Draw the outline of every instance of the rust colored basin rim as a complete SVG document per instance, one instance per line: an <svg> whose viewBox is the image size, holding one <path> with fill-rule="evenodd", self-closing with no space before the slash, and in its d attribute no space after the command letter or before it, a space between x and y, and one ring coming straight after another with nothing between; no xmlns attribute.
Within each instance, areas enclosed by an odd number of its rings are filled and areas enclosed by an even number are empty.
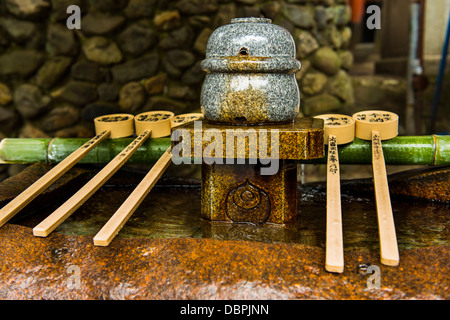
<svg viewBox="0 0 450 320"><path fill-rule="evenodd" d="M241 241L224 241L209 239L176 238L170 239L117 239L107 247L94 247L91 237L77 236L67 236L55 233L44 239L33 236L30 228L9 224L0 229L0 258L2 262L0 270L0 299L229 299L449 299L448 276L449 246L427 248L401 251L399 267L389 267L379 264L379 255L375 253L345 251L345 271L341 274L327 273L324 268L324 249L303 245L275 244ZM367 289L367 281L370 275L357 272L360 264L371 264L380 266L380 288Z"/></svg>

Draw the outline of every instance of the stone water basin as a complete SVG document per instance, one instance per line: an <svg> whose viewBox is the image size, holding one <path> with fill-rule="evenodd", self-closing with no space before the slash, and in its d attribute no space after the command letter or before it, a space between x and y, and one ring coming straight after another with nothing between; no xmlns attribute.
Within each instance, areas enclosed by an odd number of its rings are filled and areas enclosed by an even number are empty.
<svg viewBox="0 0 450 320"><path fill-rule="evenodd" d="M0 298L39 299L303 299L449 299L449 229L448 178L450 171L448 167L426 169L390 177L392 204L400 253L400 265L396 267L382 266L379 259L378 228L371 179L350 180L342 182L342 199L345 270L342 274L329 273L324 270L326 195L324 182L299 185L299 218L296 224L288 227L269 225L258 227L245 224L211 223L200 218L200 180L165 176L159 182L108 247L96 247L91 240L130 193L143 176L144 172L125 168L117 173L111 180L47 238L33 237L31 230L69 197L96 172L97 168L80 166L70 171L0 230L0 258L3 262L0 280ZM35 165L0 184L0 205L12 198L49 168L44 165ZM369 276L361 266L370 264L379 266L381 271L381 288L368 290L366 281ZM67 287L67 268L72 265L79 266L81 274L81 286L75 289ZM433 193L442 201L431 201L429 192L407 191L417 184L431 184L441 186Z"/></svg>

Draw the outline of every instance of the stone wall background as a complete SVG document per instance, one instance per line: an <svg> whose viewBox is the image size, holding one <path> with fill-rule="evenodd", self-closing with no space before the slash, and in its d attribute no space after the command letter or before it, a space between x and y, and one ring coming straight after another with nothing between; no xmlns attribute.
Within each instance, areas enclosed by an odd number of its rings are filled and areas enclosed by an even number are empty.
<svg viewBox="0 0 450 320"><path fill-rule="evenodd" d="M0 139L6 137L90 137L94 134L93 119L102 114L122 112L137 114L145 111L163 109L179 113L200 111L199 98L204 74L199 65L204 58L206 43L212 31L235 17L253 16L270 18L290 31L295 39L298 59L302 62L303 68L297 75L301 93L301 112L307 116L333 111L345 111L346 107L353 104L352 83L348 73L354 59L349 48L351 33L349 25L351 11L345 0L296 0L274 1L252 0L225 1L217 0L180 0L176 1L150 0L1 0L0 11ZM80 30L66 28L67 7L74 4L80 6L82 17Z"/></svg>

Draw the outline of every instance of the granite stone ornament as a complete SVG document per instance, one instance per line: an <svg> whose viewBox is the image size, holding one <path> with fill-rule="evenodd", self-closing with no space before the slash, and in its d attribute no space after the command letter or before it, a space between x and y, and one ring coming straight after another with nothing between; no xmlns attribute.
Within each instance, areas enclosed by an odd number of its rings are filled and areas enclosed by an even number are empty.
<svg viewBox="0 0 450 320"><path fill-rule="evenodd" d="M246 124L250 125L266 123L292 122L299 112L300 102L300 95L295 74L301 67L300 62L295 59L296 50L293 38L287 30L280 26L272 24L270 19L262 18L237 18L231 20L230 24L219 27L211 35L208 41L206 51L206 58L201 64L202 69L206 72L201 94L201 106L206 120L220 123L235 124Z"/></svg>
<svg viewBox="0 0 450 320"><path fill-rule="evenodd" d="M270 224L287 225L293 223L298 216L297 197L297 160L314 159L324 157L323 119L297 117L300 106L300 94L295 75L301 68L300 62L295 59L296 48L291 34L285 29L271 23L271 19L255 18L237 18L213 31L207 43L206 58L200 65L206 74L201 93L201 104L204 120L180 126L185 132L183 144L188 140L190 148L185 156L194 157L194 163L202 163L202 217L212 222L209 226L214 229L218 222L228 222L230 227L244 223L258 225ZM179 150L177 141L172 141L175 150Z"/></svg>

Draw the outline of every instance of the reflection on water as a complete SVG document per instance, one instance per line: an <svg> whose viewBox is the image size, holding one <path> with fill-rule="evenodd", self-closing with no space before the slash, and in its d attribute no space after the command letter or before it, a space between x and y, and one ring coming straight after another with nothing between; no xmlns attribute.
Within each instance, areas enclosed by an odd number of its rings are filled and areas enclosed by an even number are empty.
<svg viewBox="0 0 450 320"><path fill-rule="evenodd" d="M299 208L300 216L297 224L287 228L275 225L267 225L260 227L245 224L213 223L201 219L200 214L201 208L200 185L196 185L189 187L155 187L118 234L118 238L146 237L151 238L164 238L179 237L206 238L276 242L298 243L321 247L325 247L325 229L326 207L324 201L314 200L314 196L303 195ZM449 245L449 231L448 206L429 202L417 202L393 200L392 203L399 246L399 250L429 246ZM102 227L132 191L130 187L101 188L100 190L68 219L54 231L64 234L94 236ZM364 251L379 251L378 230L374 199L354 198L346 197L342 204L344 244L345 249ZM22 219L14 223L33 227L58 207L54 205L43 212Z"/></svg>

